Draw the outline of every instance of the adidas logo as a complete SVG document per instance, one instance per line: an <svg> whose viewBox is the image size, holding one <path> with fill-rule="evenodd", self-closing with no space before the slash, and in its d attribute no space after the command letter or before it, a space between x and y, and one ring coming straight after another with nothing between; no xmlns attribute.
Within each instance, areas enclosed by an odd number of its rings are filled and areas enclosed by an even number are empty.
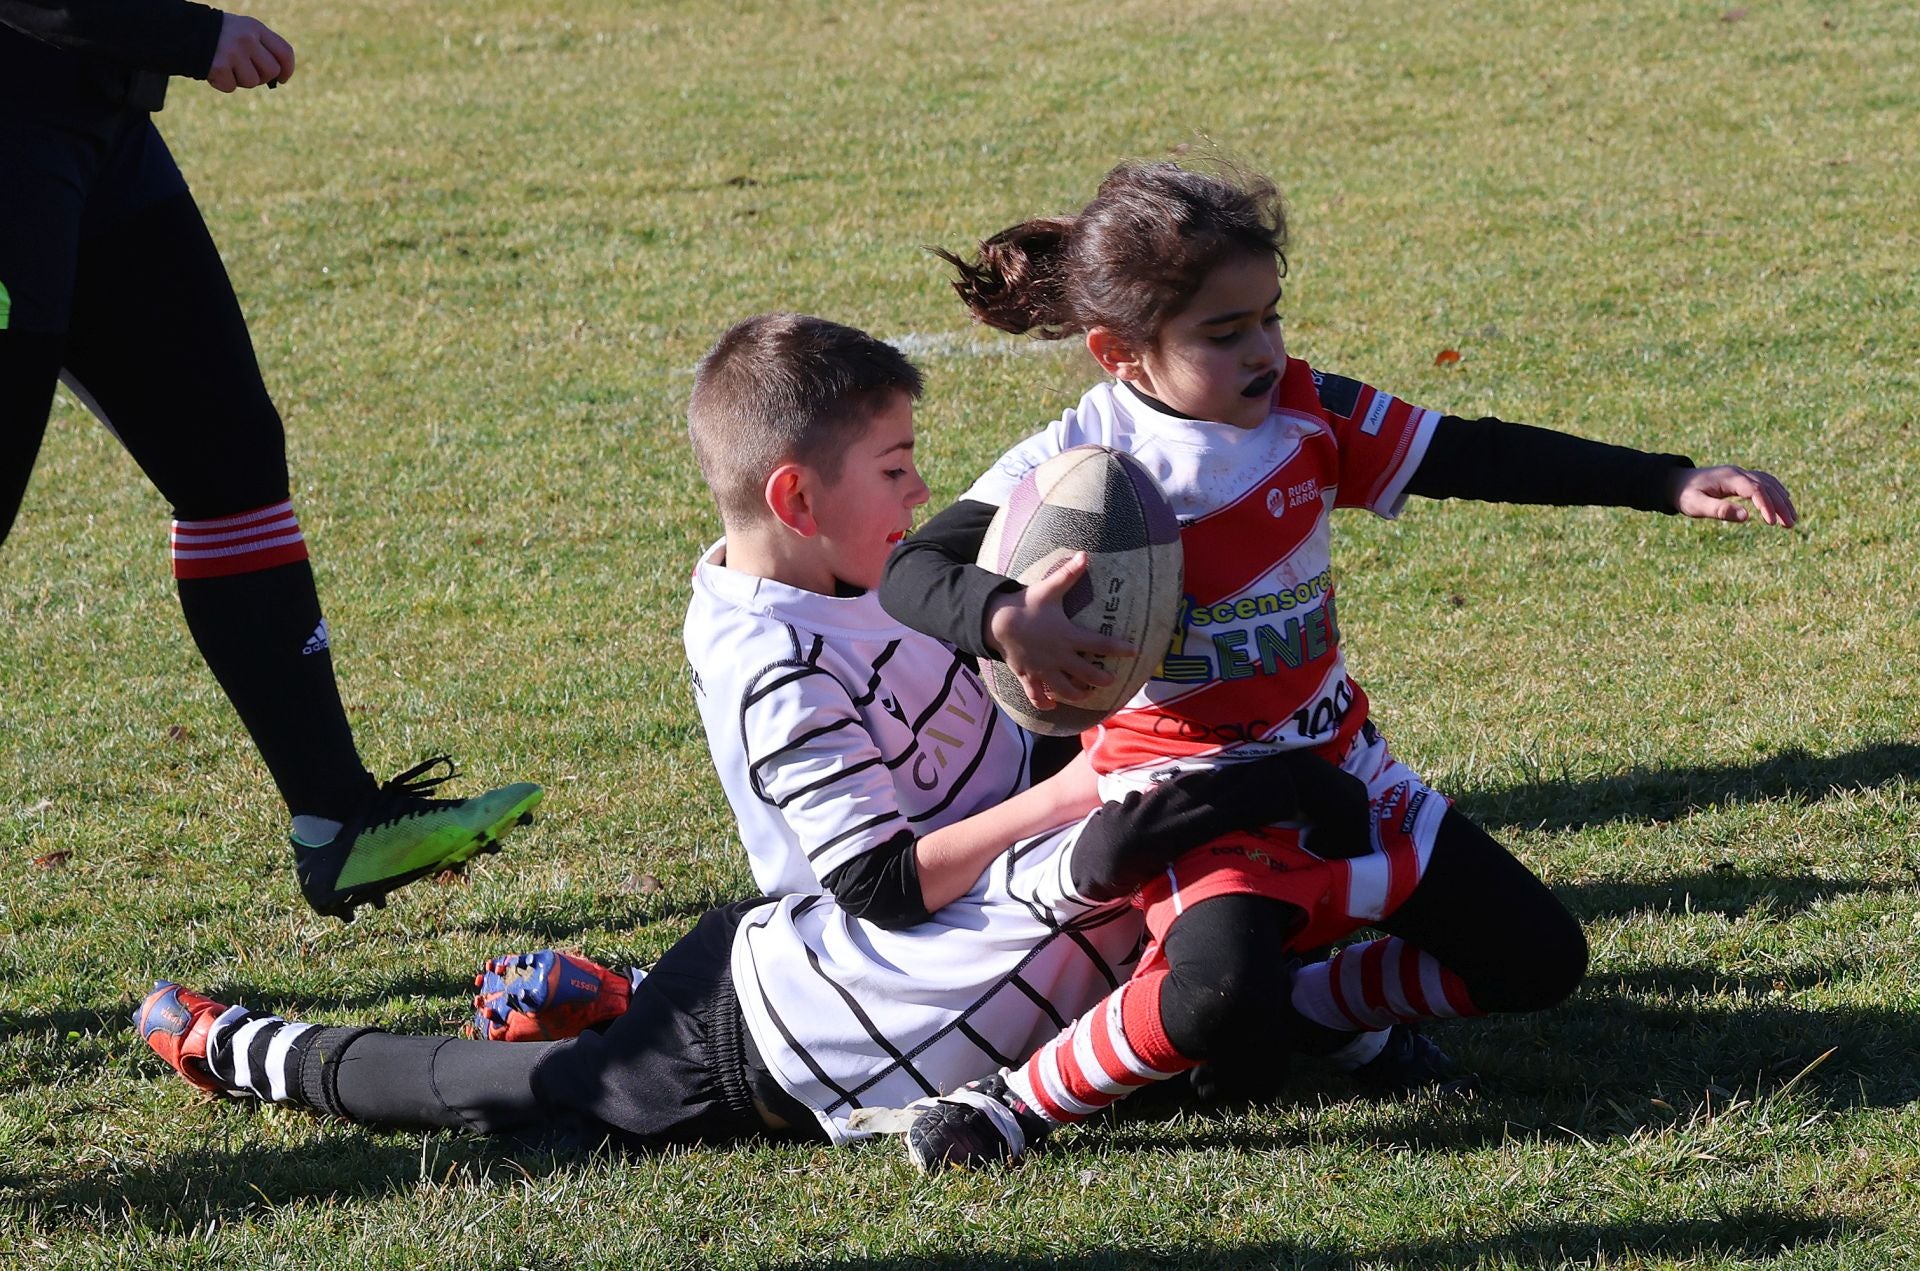
<svg viewBox="0 0 1920 1271"><path fill-rule="evenodd" d="M330 649L330 643L328 627L324 618L319 622L311 636L306 641L301 651L303 655L310 655Z"/></svg>

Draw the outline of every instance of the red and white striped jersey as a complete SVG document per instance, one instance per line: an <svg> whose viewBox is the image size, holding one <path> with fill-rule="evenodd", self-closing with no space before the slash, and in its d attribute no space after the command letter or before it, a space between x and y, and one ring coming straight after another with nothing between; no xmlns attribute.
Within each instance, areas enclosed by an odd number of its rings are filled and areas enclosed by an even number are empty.
<svg viewBox="0 0 1920 1271"><path fill-rule="evenodd" d="M1265 422L1253 430L1171 415L1116 382L1098 384L1051 426L1008 451L963 497L1000 506L1026 471L1072 446L1095 443L1129 452L1153 473L1182 523L1186 592L1173 644L1155 675L1128 705L1093 732L1089 743L1097 770L1124 778L1172 760L1201 760L1304 746L1320 747L1337 763L1366 716L1367 698L1347 672L1340 646L1330 549L1330 511L1354 506L1394 518L1441 416L1367 385L1315 371L1300 359L1289 359Z"/></svg>

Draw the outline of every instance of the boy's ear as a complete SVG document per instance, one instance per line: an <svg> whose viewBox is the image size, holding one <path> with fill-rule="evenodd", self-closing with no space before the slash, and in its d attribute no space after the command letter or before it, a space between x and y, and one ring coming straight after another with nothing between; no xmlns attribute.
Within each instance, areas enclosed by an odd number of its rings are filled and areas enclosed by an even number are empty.
<svg viewBox="0 0 1920 1271"><path fill-rule="evenodd" d="M1096 326L1088 330L1086 340L1088 350L1105 372L1123 381L1139 380L1142 372L1138 355L1113 332L1105 327Z"/></svg>
<svg viewBox="0 0 1920 1271"><path fill-rule="evenodd" d="M776 521L802 538L810 538L818 531L814 511L814 473L804 465L789 462L778 466L768 477L763 493L766 504Z"/></svg>

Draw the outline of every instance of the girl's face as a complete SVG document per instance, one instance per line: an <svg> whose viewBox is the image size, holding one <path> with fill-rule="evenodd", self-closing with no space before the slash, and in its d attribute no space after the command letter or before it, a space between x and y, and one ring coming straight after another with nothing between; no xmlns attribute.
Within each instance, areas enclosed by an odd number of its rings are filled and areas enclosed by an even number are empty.
<svg viewBox="0 0 1920 1271"><path fill-rule="evenodd" d="M1250 429L1266 420L1274 388L1284 368L1285 350L1277 308L1281 293L1276 258L1264 253L1235 257L1213 268L1186 309L1164 322L1148 349L1127 350L1100 327L1089 333L1089 348L1108 371L1182 414Z"/></svg>

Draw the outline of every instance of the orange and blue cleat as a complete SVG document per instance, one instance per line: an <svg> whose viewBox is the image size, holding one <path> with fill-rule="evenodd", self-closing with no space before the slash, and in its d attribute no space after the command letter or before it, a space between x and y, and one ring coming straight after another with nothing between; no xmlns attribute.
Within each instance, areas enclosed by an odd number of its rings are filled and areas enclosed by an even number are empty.
<svg viewBox="0 0 1920 1271"><path fill-rule="evenodd" d="M137 1010L133 1020L142 1038L166 1062L192 1085L215 1094L239 1094L235 1086L219 1077L209 1065L209 1049L226 1027L247 1019L246 1007L228 1006L167 981L158 981Z"/></svg>
<svg viewBox="0 0 1920 1271"><path fill-rule="evenodd" d="M474 1017L467 1034L485 1041L549 1041L572 1037L625 1013L636 977L610 970L580 956L553 949L492 958L475 978Z"/></svg>

